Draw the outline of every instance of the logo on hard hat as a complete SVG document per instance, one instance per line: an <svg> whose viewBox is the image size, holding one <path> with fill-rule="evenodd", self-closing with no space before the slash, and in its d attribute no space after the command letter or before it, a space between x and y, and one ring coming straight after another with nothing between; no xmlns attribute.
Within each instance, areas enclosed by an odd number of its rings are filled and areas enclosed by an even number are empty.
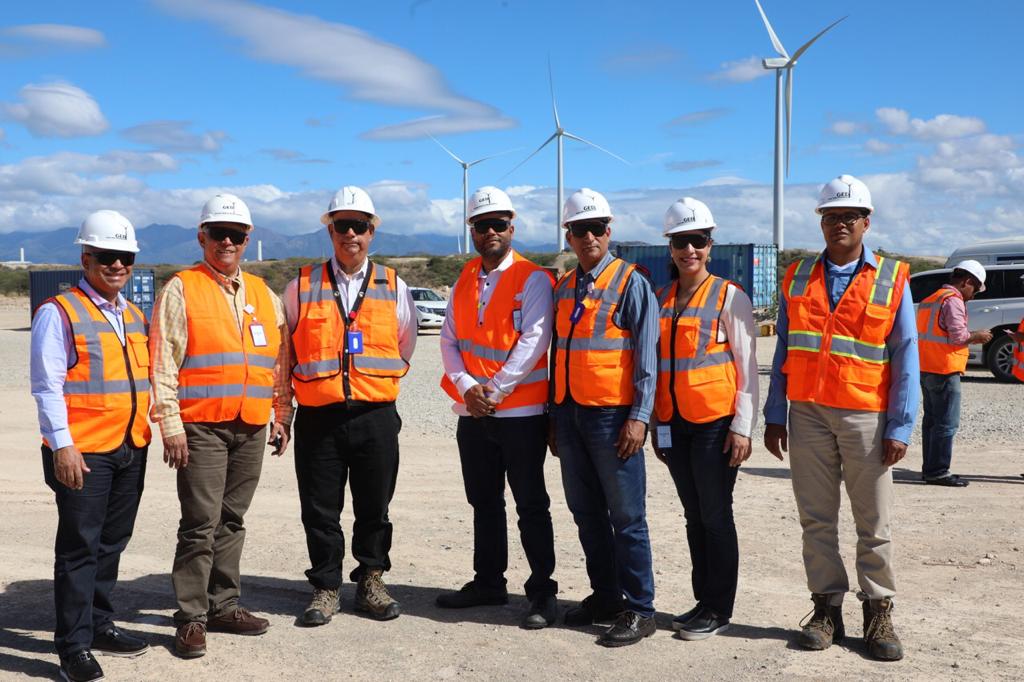
<svg viewBox="0 0 1024 682"><path fill-rule="evenodd" d="M683 217L678 220L677 225L691 223L696 222L696 217L695 212L691 212L691 215L687 217Z"/></svg>
<svg viewBox="0 0 1024 682"><path fill-rule="evenodd" d="M594 205L588 205L583 207L575 214L579 215L578 214L590 211L596 211L597 207Z"/></svg>
<svg viewBox="0 0 1024 682"><path fill-rule="evenodd" d="M844 191L837 191L834 195L827 199L827 201L833 201L841 199L847 199L851 198L851 192L848 190Z"/></svg>
<svg viewBox="0 0 1024 682"><path fill-rule="evenodd" d="M127 232L119 232L112 235L113 240L114 239L122 240L126 240L128 239Z"/></svg>
<svg viewBox="0 0 1024 682"><path fill-rule="evenodd" d="M482 195L480 195L477 201L477 205L489 205L493 203L491 196L489 193Z"/></svg>

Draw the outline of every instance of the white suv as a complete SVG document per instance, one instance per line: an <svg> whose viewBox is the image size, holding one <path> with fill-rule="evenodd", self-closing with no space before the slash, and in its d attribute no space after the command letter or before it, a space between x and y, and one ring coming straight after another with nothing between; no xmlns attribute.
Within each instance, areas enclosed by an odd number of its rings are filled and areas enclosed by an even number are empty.
<svg viewBox="0 0 1024 682"><path fill-rule="evenodd" d="M1010 382L1016 381L1012 375L1013 343L1011 338L1004 330L1016 330L1024 316L1024 264L1010 265L990 265L986 267L986 290L967 303L968 325L971 330L989 329L994 337L988 344L970 345L968 364L986 366L998 380ZM913 274L910 280L911 293L915 304L928 297L949 280L953 269L945 268Z"/></svg>
<svg viewBox="0 0 1024 682"><path fill-rule="evenodd" d="M433 328L440 329L443 325L447 305L447 301L433 290L428 288L408 287L416 309L418 328L423 329Z"/></svg>

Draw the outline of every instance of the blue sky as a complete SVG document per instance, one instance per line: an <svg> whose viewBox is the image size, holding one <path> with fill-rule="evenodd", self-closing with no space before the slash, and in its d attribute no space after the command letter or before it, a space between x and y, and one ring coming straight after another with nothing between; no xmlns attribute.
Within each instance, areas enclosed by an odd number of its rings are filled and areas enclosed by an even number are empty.
<svg viewBox="0 0 1024 682"><path fill-rule="evenodd" d="M426 134L433 134L466 160L517 148L471 169L470 185L497 184L510 190L520 212L516 235L532 241L552 238L555 227L555 152L552 144L508 177L502 177L554 131L546 68L550 57L563 127L628 159L628 166L580 143L566 140L566 191L585 185L606 193L616 214L614 237L658 242L662 214L673 199L689 194L708 202L719 223L719 242L770 242L774 81L758 64L774 54L753 0L707 2L559 2L423 0L369 3L215 0L156 0L104 3L40 2L5 5L0 46L0 231L53 229L76 224L91 210L115 207L136 223L193 224L203 201L215 191L233 191L248 200L257 224L288 233L311 232L334 190L348 183L366 187L377 203L384 230L451 233L461 232L461 170ZM876 199L872 243L906 252L942 254L970 240L1020 235L1024 212L1016 198L1024 173L1018 45L1024 10L1017 2L960 3L913 1L764 0L765 10L790 53L839 16L850 15L802 56L795 70L792 165L786 191L786 245L813 247L821 243L813 209L818 186L843 171L866 179Z"/></svg>

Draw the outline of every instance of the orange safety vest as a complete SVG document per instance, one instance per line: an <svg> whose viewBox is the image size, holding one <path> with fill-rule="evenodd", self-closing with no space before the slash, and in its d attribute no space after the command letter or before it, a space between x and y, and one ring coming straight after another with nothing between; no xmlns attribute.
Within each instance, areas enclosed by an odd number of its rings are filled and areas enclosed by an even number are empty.
<svg viewBox="0 0 1024 682"><path fill-rule="evenodd" d="M321 406L345 401L390 402L396 400L399 392L399 379L408 372L409 364L401 357L398 344L397 291L397 275L393 269L370 262L356 312L343 319L339 309L332 262L301 267L298 282L299 313L292 339L297 362L292 372L296 401L303 406ZM346 331L362 331L363 353L349 353Z"/></svg>
<svg viewBox="0 0 1024 682"><path fill-rule="evenodd" d="M667 423L677 414L691 423L707 423L735 413L737 378L733 355L728 340L719 343L720 316L725 304L729 281L711 275L697 288L684 310L676 312L675 303L678 287L678 279L659 291L660 311L659 369L655 405L656 416L660 422Z"/></svg>
<svg viewBox="0 0 1024 682"><path fill-rule="evenodd" d="M1024 382L1024 343L1017 343L1014 347L1014 359L1012 371L1014 377L1016 377L1019 381ZM1020 333L1024 333L1024 320L1022 320L1017 330Z"/></svg>
<svg viewBox="0 0 1024 682"><path fill-rule="evenodd" d="M521 336L523 288L528 278L538 271L543 272L553 284L551 276L542 268L513 251L513 263L502 272L483 312L483 322L478 322L479 300L478 280L483 260L479 256L466 264L456 284L451 308L458 345L466 371L480 384L485 384L501 369ZM546 351L530 371L517 383L511 394L505 397L497 407L498 411L529 406L544 405L548 398L548 376L547 355ZM457 388L445 373L440 385L452 399L460 403L464 401Z"/></svg>
<svg viewBox="0 0 1024 682"><path fill-rule="evenodd" d="M803 401L836 408L876 412L887 410L890 378L889 353L886 346L909 275L909 266L894 259L878 257L877 269L865 263L853 278L833 311L830 307L822 258L820 254L817 258L800 259L789 267L783 281L782 289L788 308L787 356L782 370L787 376L787 396L790 401Z"/></svg>
<svg viewBox="0 0 1024 682"><path fill-rule="evenodd" d="M939 326L939 316L943 302L948 298L958 296L957 292L950 289L942 288L919 303L917 313L917 325L921 371L925 372L945 375L965 372L969 354L968 346L951 344L948 332Z"/></svg>
<svg viewBox="0 0 1024 682"><path fill-rule="evenodd" d="M117 450L126 442L137 449L151 442L151 431L146 416L150 405L149 358L147 343L148 326L144 314L129 301L123 315L125 343L123 344L108 320L88 295L77 286L51 300L63 309L70 323L77 359L75 365L68 369L63 388L71 437L76 449L86 453L107 453Z"/></svg>
<svg viewBox="0 0 1024 682"><path fill-rule="evenodd" d="M617 326L614 318L627 283L636 266L615 257L594 281L594 288L583 296L582 313L575 323L571 319L575 306L576 268L563 276L555 287L555 356L553 366L555 387L554 403L561 404L571 397L577 404L587 406L618 406L631 405L634 397L633 356L634 341L630 332Z"/></svg>
<svg viewBox="0 0 1024 682"><path fill-rule="evenodd" d="M270 418L274 386L274 371L281 340L275 309L269 288L262 278L242 272L247 307L255 308L252 312L246 311L241 328L220 284L206 265L200 265L175 274L183 284L188 336L185 357L179 372L178 398L182 421L188 423L211 423L231 421L237 418L250 425L266 425ZM255 346L253 325L262 325L266 346Z"/></svg>

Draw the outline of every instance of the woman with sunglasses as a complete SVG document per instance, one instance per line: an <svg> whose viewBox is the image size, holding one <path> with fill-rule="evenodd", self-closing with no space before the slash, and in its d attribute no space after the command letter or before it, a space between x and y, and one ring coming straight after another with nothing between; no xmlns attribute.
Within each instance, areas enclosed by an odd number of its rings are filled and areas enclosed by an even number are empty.
<svg viewBox="0 0 1024 682"><path fill-rule="evenodd" d="M658 292L660 310L659 370L655 406L655 453L668 466L684 509L692 567L692 584L697 605L672 621L681 640L703 640L726 629L732 615L738 576L738 545L732 509L732 496L738 466L749 457L758 400L758 377L751 301L741 288L729 281L710 274L708 268L715 222L707 205L687 196L670 205L665 217L665 234L670 240L672 281Z"/></svg>

